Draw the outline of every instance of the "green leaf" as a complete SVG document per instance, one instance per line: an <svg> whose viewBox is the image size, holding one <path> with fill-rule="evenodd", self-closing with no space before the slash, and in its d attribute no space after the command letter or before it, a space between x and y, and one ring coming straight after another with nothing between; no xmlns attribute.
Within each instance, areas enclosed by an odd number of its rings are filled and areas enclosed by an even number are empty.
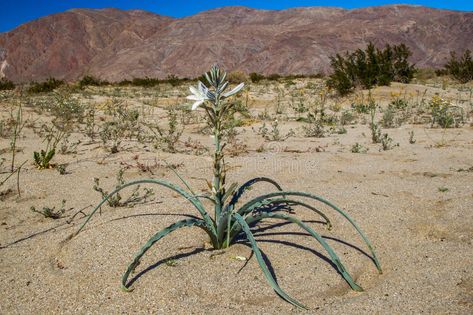
<svg viewBox="0 0 473 315"><path fill-rule="evenodd" d="M144 184L155 184L163 186L172 190L176 192L190 201L199 212L206 223L208 229L208 233L210 237L213 244L215 245L217 240L216 236L216 231L215 224L206 211L204 207L200 201L197 197L190 194L180 187L167 181L156 179L143 179L141 180L133 181L116 188L116 189L104 197L102 201L95 207L87 217L85 221L75 233L70 236L71 238L77 235L85 226L96 212L107 200L120 191L130 186Z"/></svg>
<svg viewBox="0 0 473 315"><path fill-rule="evenodd" d="M255 184L261 182L266 182L271 184L276 187L279 191L283 191L279 184L275 181L269 178L265 177L257 177L248 181L243 184L234 192L231 200L225 207L220 216L218 220L217 231L218 241L222 240L225 232L225 227L228 226L228 218L233 210L235 205L239 200L246 190L248 190Z"/></svg>
<svg viewBox="0 0 473 315"><path fill-rule="evenodd" d="M39 153L35 151L33 154L34 160L34 162L36 166L40 166L41 165L40 161L41 161L40 157L40 153Z"/></svg>
<svg viewBox="0 0 473 315"><path fill-rule="evenodd" d="M55 149L50 149L52 150L48 151L46 155L44 160L45 164L45 166L49 166L49 162L51 161L55 154Z"/></svg>
<svg viewBox="0 0 473 315"><path fill-rule="evenodd" d="M234 219L240 224L248 239L251 245L254 252L259 265L263 272L267 280L271 286L283 299L292 304L303 309L308 309L308 308L293 298L289 296L286 292L281 289L272 275L267 265L264 260L260 250L256 243L253 234L252 234L248 225L240 214L235 214Z"/></svg>
<svg viewBox="0 0 473 315"><path fill-rule="evenodd" d="M350 216L346 213L330 202L323 198L319 196L312 194L303 192L291 191L280 191L259 196L249 201L241 207L238 211L239 214L245 214L252 207L257 204L262 202L266 199L270 200L275 197L282 196L282 197L293 196L305 197L311 199L316 200L325 204L333 209L342 215L355 229L364 241L371 253L374 262L379 272L382 273L382 269L373 247L371 243L364 233Z"/></svg>
<svg viewBox="0 0 473 315"><path fill-rule="evenodd" d="M256 210L260 207L263 207L268 205L272 205L285 204L289 206L298 205L304 207L313 211L320 215L325 221L328 230L331 230L332 224L330 220L324 213L312 206L301 201L284 198L276 198L272 199L266 199L266 200L256 204L255 207L251 207L244 213L239 213L242 215L247 215L245 219L249 226L250 225L263 218L259 216L254 216L249 215L251 212ZM230 228L229 243L241 232L241 227L236 223ZM282 209L278 209L274 210L270 209L270 210L261 213L273 213L276 211L285 211Z"/></svg>
<svg viewBox="0 0 473 315"><path fill-rule="evenodd" d="M277 190L282 191L282 189L280 185L275 181L269 178L263 177L257 177L248 181L241 185L238 189L233 195L231 200L227 206L228 207L236 204L239 200L246 190L250 189L253 185L259 182L266 182L271 184L277 188Z"/></svg>
<svg viewBox="0 0 473 315"><path fill-rule="evenodd" d="M129 265L127 269L122 278L122 289L126 291L130 291L127 285L128 277L132 273L139 263L142 256L158 241L162 238L174 231L180 228L187 227L198 226L207 231L207 225L205 221L198 219L186 219L177 222L165 228L154 235L145 243L135 256L133 260Z"/></svg>
<svg viewBox="0 0 473 315"><path fill-rule="evenodd" d="M357 285L335 252L320 235L307 225L300 220L292 216L286 214L278 213L261 213L254 216L259 220L266 218L273 218L286 220L296 224L305 230L319 242L329 254L333 263L334 263L337 268L337 270L341 273L343 277L351 287L354 291L364 291L358 284Z"/></svg>
<svg viewBox="0 0 473 315"><path fill-rule="evenodd" d="M228 189L227 190L225 194L222 199L222 203L224 203L229 196L232 195L238 186L238 183L232 183Z"/></svg>

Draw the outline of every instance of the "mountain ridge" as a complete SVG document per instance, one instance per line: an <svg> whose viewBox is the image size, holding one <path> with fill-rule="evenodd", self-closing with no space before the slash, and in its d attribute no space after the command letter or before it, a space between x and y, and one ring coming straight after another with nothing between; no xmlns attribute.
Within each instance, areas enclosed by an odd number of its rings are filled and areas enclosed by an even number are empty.
<svg viewBox="0 0 473 315"><path fill-rule="evenodd" d="M51 15L23 24L8 32L0 33L0 74L15 82L40 81L52 76L63 80L74 80L88 74L110 81L116 81L138 77L156 77L163 78L171 74L183 77L195 77L207 69L210 64L218 62L231 71L289 74L310 74L330 71L330 56L363 47L370 41L381 47L388 43L393 44L406 43L413 52L412 61L423 67L441 67L451 51L462 52L467 49L473 50L473 12L434 9L422 6L402 5L388 5L349 10L335 7L300 7L283 10L259 10L241 6L223 7L180 18L165 16L142 10L98 9L74 9Z"/></svg>

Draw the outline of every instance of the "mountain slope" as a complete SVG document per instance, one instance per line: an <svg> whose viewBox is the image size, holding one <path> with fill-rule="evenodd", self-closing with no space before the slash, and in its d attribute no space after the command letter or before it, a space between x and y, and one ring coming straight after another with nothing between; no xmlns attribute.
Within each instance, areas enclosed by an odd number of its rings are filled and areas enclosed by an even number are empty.
<svg viewBox="0 0 473 315"><path fill-rule="evenodd" d="M466 49L473 49L473 12L440 10L417 6L395 5L351 10L323 7L309 7L279 11L250 9L245 7L225 7L200 13L189 17L177 19L166 17L143 11L134 11L77 9L48 16L20 26L12 31L0 34L0 76L4 75L14 81L42 80L50 76L69 80L76 79L85 74L91 74L112 81L136 77L165 77L170 74L192 77L199 75L215 62L223 64L227 69L251 72L290 74L301 73L305 74L329 71L329 57L336 53L363 47L370 41L378 45L406 43L414 53L412 59L419 67L438 67L444 63L451 50L461 52Z"/></svg>

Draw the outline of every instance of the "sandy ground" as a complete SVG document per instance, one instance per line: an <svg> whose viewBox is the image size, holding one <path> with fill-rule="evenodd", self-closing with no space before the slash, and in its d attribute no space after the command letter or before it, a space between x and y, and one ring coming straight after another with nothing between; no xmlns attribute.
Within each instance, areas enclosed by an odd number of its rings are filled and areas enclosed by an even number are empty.
<svg viewBox="0 0 473 315"><path fill-rule="evenodd" d="M266 176L276 179L285 189L311 192L325 197L344 209L356 220L375 246L384 272L379 274L368 255L367 248L348 223L335 212L320 206L334 222L334 230L327 231L316 214L295 207L296 215L305 220L332 245L356 280L366 291L359 293L352 290L329 262L327 254L315 240L293 225L268 220L253 229L262 251L268 256L282 288L311 309L307 312L296 309L277 296L266 281L245 239L224 251L209 250L207 236L197 228L182 229L166 237L145 255L135 273L134 291L127 293L120 290L121 275L140 246L157 231L189 214L198 214L187 202L171 192L154 187L156 195L151 201L128 208L104 208L76 238L63 242L83 220L80 216L69 225L66 218L51 220L29 210L31 206L59 205L62 199L67 200L67 215L101 200L99 194L92 189L94 177L100 177L103 186L109 188L114 185L116 171L125 164L133 165L137 161L153 164L154 159L180 165L178 170L198 191L207 189L203 179L210 179L211 158L180 153L173 154L132 148L110 156L97 145L80 146L76 155L57 156L57 163L68 162L68 174L61 176L55 169L39 171L29 162L21 177L22 196L13 195L0 202L0 268L1 276L0 314L7 314L237 314L286 314L297 313L320 314L403 314L408 313L447 314L471 314L473 310L473 171L465 171L473 166L473 128L468 125L457 129L431 129L423 125L405 125L387 131L400 146L388 151L379 151L379 145L370 144L368 126L359 124L347 127L347 134L316 138L293 137L283 142L266 142L248 127L241 131L239 139L248 145L248 152L226 159L230 167L227 182L242 182L256 176ZM125 172L127 180L148 177L164 178L179 183L175 175L164 166L155 168L154 175L141 173L133 167ZM18 162L30 157L31 152L38 147L38 137L22 138ZM370 149L366 154L351 153L350 148L357 141ZM271 186L262 184L249 192L248 197L273 190ZM410 130L415 130L416 143L408 144ZM295 123L287 122L280 124L285 131ZM8 146L8 139L0 139L1 148ZM245 263L235 256L250 258ZM14 188L14 180L8 186Z"/></svg>

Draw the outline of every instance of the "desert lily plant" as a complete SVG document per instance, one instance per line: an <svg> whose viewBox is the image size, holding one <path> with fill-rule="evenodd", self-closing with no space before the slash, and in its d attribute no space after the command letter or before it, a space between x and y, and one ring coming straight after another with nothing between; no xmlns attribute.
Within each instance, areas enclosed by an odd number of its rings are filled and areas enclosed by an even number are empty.
<svg viewBox="0 0 473 315"><path fill-rule="evenodd" d="M339 272L353 290L362 291L361 287L355 282L336 253L320 234L301 220L291 215L289 211L292 206L302 206L312 211L323 219L327 228L331 230L332 224L328 217L312 205L294 198L304 198L323 203L343 216L356 230L367 245L377 269L381 272L381 267L373 248L368 239L351 217L335 205L321 197L313 194L303 192L282 190L279 184L271 179L264 177L253 178L240 186L236 183L226 186L226 165L224 161L223 123L232 104L226 100L236 94L244 87L243 83L227 92L228 83L225 79L227 74L214 65L209 72L205 74L208 86L199 81L196 87L190 87L191 95L187 98L194 101L193 110L200 108L205 111L213 129L213 136L215 148L213 156L213 181L208 183L211 191L208 195L196 195L184 179L177 174L186 187L181 187L167 181L158 179L144 179L126 183L109 194L96 206L76 233L72 237L78 234L89 221L96 211L110 198L126 187L143 184L156 184L166 187L179 194L192 204L200 214L202 218L190 218L176 222L154 234L136 254L122 278L122 288L127 291L131 289L128 279L139 263L143 255L158 241L172 232L181 228L196 226L204 230L208 235L214 249L225 249L235 242L239 236L245 235L267 280L274 290L286 301L300 308L307 308L284 292L277 283L270 270L255 239L250 227L262 220L267 218L278 219L294 223L307 232L319 242L326 251ZM267 194L261 195L242 204L239 199L254 185L264 182L274 185L275 191ZM203 203L204 199L210 200L213 207L213 215L206 210Z"/></svg>

